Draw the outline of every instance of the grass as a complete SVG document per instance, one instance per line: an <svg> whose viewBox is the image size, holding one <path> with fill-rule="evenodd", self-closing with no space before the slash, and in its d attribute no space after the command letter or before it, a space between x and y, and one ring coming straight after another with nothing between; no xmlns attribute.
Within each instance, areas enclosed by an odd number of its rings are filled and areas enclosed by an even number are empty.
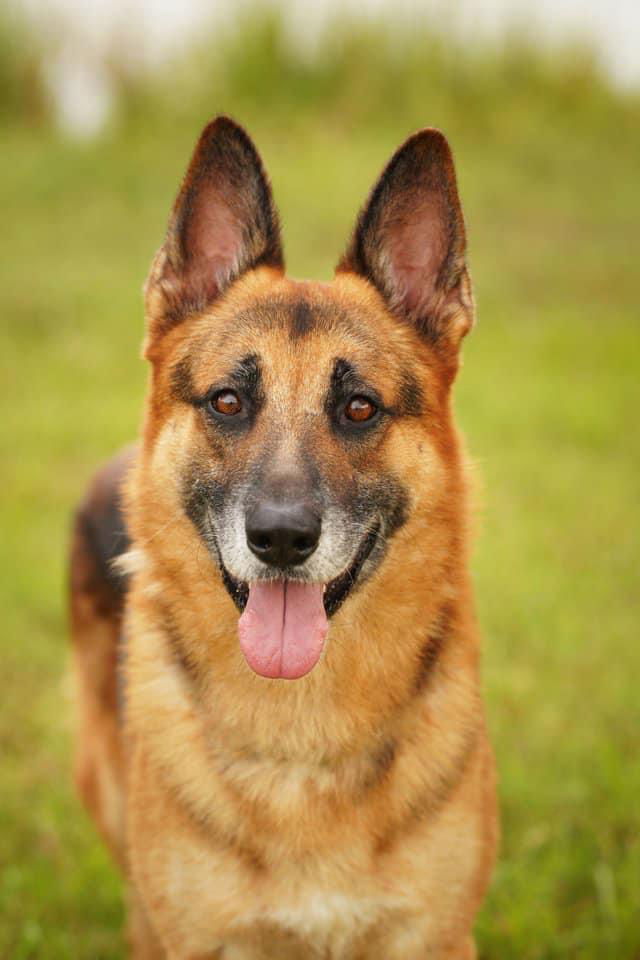
<svg viewBox="0 0 640 960"><path fill-rule="evenodd" d="M2 134L0 194L5 240L0 266L3 323L0 329L1 453L0 566L5 624L2 643L3 695L0 733L0 955L14 959L122 958L120 882L71 789L64 594L68 516L95 464L135 435L146 378L141 360L141 282L163 231L170 203L200 125L217 110L231 111L251 128L271 171L284 227L291 273L328 277L362 199L381 166L405 135L425 122L443 127L454 145L468 224L480 322L468 341L457 391L458 415L477 465L481 506L474 570L485 642L484 685L499 767L503 826L502 857L477 929L482 957L519 960L575 957L635 960L640 956L640 767L636 761L640 708L635 679L640 671L638 564L639 506L637 230L640 214L638 102L613 95L584 56L551 63L520 46L498 54L464 55L425 35L395 46L374 29L329 36L316 60L300 60L286 45L276 20L247 25L210 64L200 52L197 70L175 69L170 83L123 77L120 116L101 140L80 146L62 141L12 88Z"/></svg>

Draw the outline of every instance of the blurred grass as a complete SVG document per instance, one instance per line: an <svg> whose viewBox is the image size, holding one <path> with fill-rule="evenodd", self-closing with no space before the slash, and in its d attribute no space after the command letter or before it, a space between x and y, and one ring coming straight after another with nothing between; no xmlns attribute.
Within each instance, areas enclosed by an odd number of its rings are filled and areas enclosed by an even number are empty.
<svg viewBox="0 0 640 960"><path fill-rule="evenodd" d="M295 54L277 17L254 20L158 79L118 72L119 114L98 142L80 145L59 139L23 78L34 75L32 54L0 38L1 184L4 236L0 270L3 322L0 329L1 450L0 563L5 624L2 654L4 673L0 739L0 957L121 958L120 882L70 788L64 581L68 515L95 464L131 438L137 428L146 375L140 359L142 279L163 232L169 205L201 124L218 111L230 112L247 124L262 150L281 210L291 273L328 277L360 204L383 163L408 132L427 123L444 128L454 145L468 222L480 323L468 341L457 391L458 414L478 466L482 507L474 570L486 647L484 676L490 720L498 756L504 839L494 885L478 926L482 957L524 960L571 957L628 960L640 957L640 769L637 752L640 706L635 680L640 668L638 571L639 371L637 271L640 142L639 99L613 95L584 53L552 61L516 42L503 53L463 52L422 31L402 40L374 27L335 30L313 58Z"/></svg>

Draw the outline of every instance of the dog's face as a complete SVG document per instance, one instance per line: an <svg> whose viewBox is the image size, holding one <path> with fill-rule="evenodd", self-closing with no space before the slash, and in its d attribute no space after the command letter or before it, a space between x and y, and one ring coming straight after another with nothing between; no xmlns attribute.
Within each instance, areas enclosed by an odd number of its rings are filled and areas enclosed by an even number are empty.
<svg viewBox="0 0 640 960"><path fill-rule="evenodd" d="M244 132L224 117L204 130L175 206L166 241L156 257L147 286L148 354L154 369L146 436L146 447L162 451L168 511L176 500L213 557L225 586L240 612L240 642L250 666L264 676L300 677L318 661L331 616L383 563L392 536L417 512L424 523L446 494L450 422L447 394L457 366L457 346L474 319L470 287L464 260L464 231L450 152L442 135L430 129L415 135L394 155L363 211L333 284L302 283L285 278L277 221L270 190L257 153Z"/></svg>

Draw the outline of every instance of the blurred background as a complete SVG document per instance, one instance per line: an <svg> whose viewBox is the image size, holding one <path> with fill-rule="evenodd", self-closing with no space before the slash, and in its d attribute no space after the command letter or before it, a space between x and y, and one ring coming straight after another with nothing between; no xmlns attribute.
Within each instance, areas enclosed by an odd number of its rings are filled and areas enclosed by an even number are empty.
<svg viewBox="0 0 640 960"><path fill-rule="evenodd" d="M1 488L0 587L4 615L0 720L0 956L11 958L122 958L120 881L72 791L70 772L71 705L67 670L65 554L71 511L95 465L133 437L138 427L147 370L141 360L142 282L165 225L170 204L200 128L215 112L229 112L249 128L263 155L281 208L290 273L328 279L368 188L396 146L418 126L439 125L453 144L468 227L480 322L465 345L455 404L475 464L479 520L473 566L485 643L484 684L499 767L504 836L501 859L478 929L481 958L569 958L640 958L639 563L640 390L638 229L640 220L640 8L636 3L565 0L466 2L293 2L258 6L190 0L25 0L0 10L0 208L3 212L0 294Z"/></svg>

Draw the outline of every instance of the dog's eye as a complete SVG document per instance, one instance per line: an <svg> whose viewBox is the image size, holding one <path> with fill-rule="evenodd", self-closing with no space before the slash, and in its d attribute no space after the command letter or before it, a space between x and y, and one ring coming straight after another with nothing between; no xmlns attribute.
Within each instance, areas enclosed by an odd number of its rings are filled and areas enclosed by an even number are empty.
<svg viewBox="0 0 640 960"><path fill-rule="evenodd" d="M360 423L370 420L376 414L377 408L375 404L364 396L357 395L350 399L345 408L345 415L351 422Z"/></svg>
<svg viewBox="0 0 640 960"><path fill-rule="evenodd" d="M208 402L213 412L226 416L234 416L241 412L242 408L242 403L238 395L233 390L222 390L212 396Z"/></svg>

